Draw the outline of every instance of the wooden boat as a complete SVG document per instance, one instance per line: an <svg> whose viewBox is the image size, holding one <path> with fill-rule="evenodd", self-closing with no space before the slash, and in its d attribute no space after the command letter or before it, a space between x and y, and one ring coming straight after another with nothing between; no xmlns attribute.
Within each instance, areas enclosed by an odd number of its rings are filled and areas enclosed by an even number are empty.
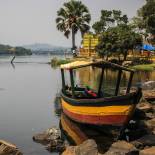
<svg viewBox="0 0 155 155"><path fill-rule="evenodd" d="M141 88L139 88L134 92L130 92L131 85L133 76L134 75L134 71L116 64L108 62L102 61L93 62L81 61L77 61L68 64L62 65L61 66L62 86L61 97L61 101L63 112L70 118L75 121L82 123L96 125L104 125L121 126L127 124L131 118L138 103L142 95ZM76 85L75 87L75 83L73 71L78 69L80 68L87 67L89 66L96 67L100 69L101 69L100 81L99 82L98 90L99 91L95 92L91 89L83 88ZM115 94L112 96L106 97L108 96L104 96L104 92L102 90L104 71L107 68L111 68L117 71L118 71L118 76L116 84ZM126 90L126 94L122 95L117 95L119 94L119 90L121 79L122 73L125 71L130 73L130 75L128 83ZM70 87L65 84L66 82L65 75L66 71L69 71L70 77L71 87Z"/></svg>
<svg viewBox="0 0 155 155"><path fill-rule="evenodd" d="M0 155L22 155L22 154L15 145L12 144L3 140L0 140Z"/></svg>

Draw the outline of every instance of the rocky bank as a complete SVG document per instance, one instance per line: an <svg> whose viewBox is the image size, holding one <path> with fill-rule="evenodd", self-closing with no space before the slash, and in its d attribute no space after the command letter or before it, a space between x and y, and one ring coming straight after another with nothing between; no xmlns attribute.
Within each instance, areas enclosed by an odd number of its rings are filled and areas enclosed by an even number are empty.
<svg viewBox="0 0 155 155"><path fill-rule="evenodd" d="M100 154L98 147L94 139L89 139L85 141L81 144L77 146L69 146L62 140L60 131L61 130L54 127L47 130L42 133L34 135L33 140L40 143L44 144L46 148L50 151L55 151L59 152L63 155L155 155L155 105L154 105L150 103L145 100L142 100L138 105L132 120L130 122L126 129L122 138L122 139L114 141L112 144L107 150L103 149L105 151L101 153Z"/></svg>

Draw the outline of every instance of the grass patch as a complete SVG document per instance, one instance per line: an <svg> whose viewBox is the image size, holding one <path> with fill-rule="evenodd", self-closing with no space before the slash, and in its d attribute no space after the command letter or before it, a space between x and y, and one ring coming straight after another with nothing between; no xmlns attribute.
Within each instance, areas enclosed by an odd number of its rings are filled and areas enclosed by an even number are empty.
<svg viewBox="0 0 155 155"><path fill-rule="evenodd" d="M61 59L53 58L51 61L51 66L53 67L57 67L63 64L67 64L68 63L73 62L73 60L68 58L69 59Z"/></svg>
<svg viewBox="0 0 155 155"><path fill-rule="evenodd" d="M70 58L63 59L59 59L55 57L55 59L54 57L51 61L51 66L55 68L61 66L59 65L65 64L76 61L87 61L91 59L89 58L84 58L80 57Z"/></svg>
<svg viewBox="0 0 155 155"><path fill-rule="evenodd" d="M142 65L136 65L131 68L135 70L138 71L151 71L155 70L155 64L144 64Z"/></svg>

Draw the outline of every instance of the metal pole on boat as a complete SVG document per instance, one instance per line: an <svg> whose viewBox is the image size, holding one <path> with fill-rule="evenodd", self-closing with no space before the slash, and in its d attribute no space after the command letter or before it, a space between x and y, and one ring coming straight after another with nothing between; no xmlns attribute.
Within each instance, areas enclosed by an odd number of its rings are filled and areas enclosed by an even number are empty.
<svg viewBox="0 0 155 155"><path fill-rule="evenodd" d="M75 98L74 83L73 74L73 70L71 69L69 70L70 74L71 86L72 93L72 97Z"/></svg>
<svg viewBox="0 0 155 155"><path fill-rule="evenodd" d="M102 68L102 70L100 80L98 92L98 97L100 97L100 94L102 86L104 73L104 68Z"/></svg>
<svg viewBox="0 0 155 155"><path fill-rule="evenodd" d="M131 86L134 73L133 71L132 73L131 71L130 76L127 88L126 94L130 92L130 90Z"/></svg>
<svg viewBox="0 0 155 155"><path fill-rule="evenodd" d="M61 69L62 82L62 89L64 93L66 91L65 86L65 82L64 69Z"/></svg>
<svg viewBox="0 0 155 155"><path fill-rule="evenodd" d="M120 85L121 78L122 72L122 70L119 70L117 80L116 88L115 92L115 96L119 95L118 94L119 89Z"/></svg>

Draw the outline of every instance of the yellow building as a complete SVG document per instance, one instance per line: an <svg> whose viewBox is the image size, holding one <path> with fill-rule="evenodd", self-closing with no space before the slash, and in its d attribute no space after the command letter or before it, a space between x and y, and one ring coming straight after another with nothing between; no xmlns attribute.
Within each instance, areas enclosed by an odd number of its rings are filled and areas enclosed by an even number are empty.
<svg viewBox="0 0 155 155"><path fill-rule="evenodd" d="M99 42L99 36L97 35L91 34L85 33L87 34L84 34L80 50L80 56L89 57L98 55L97 54L96 52L95 49Z"/></svg>

